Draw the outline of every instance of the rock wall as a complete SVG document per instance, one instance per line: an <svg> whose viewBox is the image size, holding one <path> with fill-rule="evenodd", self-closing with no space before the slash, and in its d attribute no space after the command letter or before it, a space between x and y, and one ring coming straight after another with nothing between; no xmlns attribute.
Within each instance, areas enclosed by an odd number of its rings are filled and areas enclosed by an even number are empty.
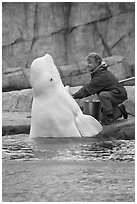
<svg viewBox="0 0 137 204"><path fill-rule="evenodd" d="M48 52L53 56L57 65L66 65L76 63L80 60L83 60L88 53L92 51L100 53L104 57L115 55L121 55L127 60L132 69L134 68L134 61L135 27L134 23L135 19L135 2L49 2L27 2L2 2L2 27L3 63L3 67L30 67L30 65L34 59Z"/></svg>
<svg viewBox="0 0 137 204"><path fill-rule="evenodd" d="M65 32L68 27L66 23L67 19L67 3L36 3L34 2L30 3L22 2L18 3L14 2L10 3L3 3L2 9L3 11L3 22L2 20L3 26L3 67L30 67L30 65L35 58L40 56L47 52L52 54L58 64L66 64L66 51L67 53L66 45Z"/></svg>
<svg viewBox="0 0 137 204"><path fill-rule="evenodd" d="M81 64L89 52L97 52L105 58L117 55L123 57L122 62L115 63L116 65L111 70L119 80L125 78L134 76L135 58L134 60L135 48L135 6L134 2L55 2L2 2L2 50L3 58L2 62L3 74L3 91L15 90L25 88L30 88L29 80L30 66L34 59L48 53L52 55L56 64L59 68L61 72L64 84L69 84L70 86L83 85L89 78L89 74L85 73L83 76L83 70L85 69L85 65Z"/></svg>

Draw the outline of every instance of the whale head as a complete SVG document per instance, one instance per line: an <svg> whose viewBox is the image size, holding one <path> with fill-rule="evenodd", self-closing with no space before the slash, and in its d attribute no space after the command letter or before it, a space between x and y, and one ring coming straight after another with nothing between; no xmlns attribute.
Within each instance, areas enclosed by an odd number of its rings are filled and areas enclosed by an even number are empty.
<svg viewBox="0 0 137 204"><path fill-rule="evenodd" d="M58 70L51 55L49 54L47 54L42 57L37 58L32 62L31 67L30 83L33 89L34 93L35 94L37 95L50 92L54 90L56 86L60 83L62 83L61 80Z"/></svg>

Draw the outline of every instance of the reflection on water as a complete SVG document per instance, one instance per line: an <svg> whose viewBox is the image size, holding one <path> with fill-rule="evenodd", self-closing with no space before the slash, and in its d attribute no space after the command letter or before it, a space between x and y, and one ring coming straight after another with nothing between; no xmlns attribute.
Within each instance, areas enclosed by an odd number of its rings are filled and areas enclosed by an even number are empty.
<svg viewBox="0 0 137 204"><path fill-rule="evenodd" d="M131 140L124 140L104 141L100 141L92 140L89 138L38 138L34 140L29 139L27 135L11 135L3 137L3 160L40 160L44 159L49 160L85 160L98 160L96 161L105 160L109 160L116 161L114 160L125 161L134 161L135 154L134 149L135 141Z"/></svg>

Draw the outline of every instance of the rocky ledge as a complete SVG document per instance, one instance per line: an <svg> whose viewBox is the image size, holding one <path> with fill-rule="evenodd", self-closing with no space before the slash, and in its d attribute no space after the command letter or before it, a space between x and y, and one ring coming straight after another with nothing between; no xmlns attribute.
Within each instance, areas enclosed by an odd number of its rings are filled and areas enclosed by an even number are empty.
<svg viewBox="0 0 137 204"><path fill-rule="evenodd" d="M7 135L22 134L29 134L31 121L31 116L32 94L32 89L23 89L25 90L18 91L4 92L2 96L3 105L2 124L2 134L3 136ZM110 125L104 126L103 131L98 135L98 139L103 139L101 138L110 139L114 138L117 139L135 139L135 116L134 118L135 112L135 86L128 86L126 87L128 94L128 99L125 103L126 108L130 114L127 120L121 118L112 124ZM71 87L69 92L73 93L81 87ZM77 100L80 106L83 102L83 100Z"/></svg>

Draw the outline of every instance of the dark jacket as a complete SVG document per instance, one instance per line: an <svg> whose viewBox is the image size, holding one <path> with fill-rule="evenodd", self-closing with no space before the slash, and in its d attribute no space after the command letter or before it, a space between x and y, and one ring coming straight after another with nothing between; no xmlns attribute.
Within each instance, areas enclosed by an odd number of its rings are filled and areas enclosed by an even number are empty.
<svg viewBox="0 0 137 204"><path fill-rule="evenodd" d="M76 99L80 99L86 97L90 95L98 94L103 91L107 91L111 92L111 93L115 98L115 96L119 98L119 96L122 100L123 101L127 99L127 93L124 87L111 72L107 70L107 68L108 66L103 67L103 66L95 70L91 73L91 81L85 85L77 92L73 95L73 98Z"/></svg>

